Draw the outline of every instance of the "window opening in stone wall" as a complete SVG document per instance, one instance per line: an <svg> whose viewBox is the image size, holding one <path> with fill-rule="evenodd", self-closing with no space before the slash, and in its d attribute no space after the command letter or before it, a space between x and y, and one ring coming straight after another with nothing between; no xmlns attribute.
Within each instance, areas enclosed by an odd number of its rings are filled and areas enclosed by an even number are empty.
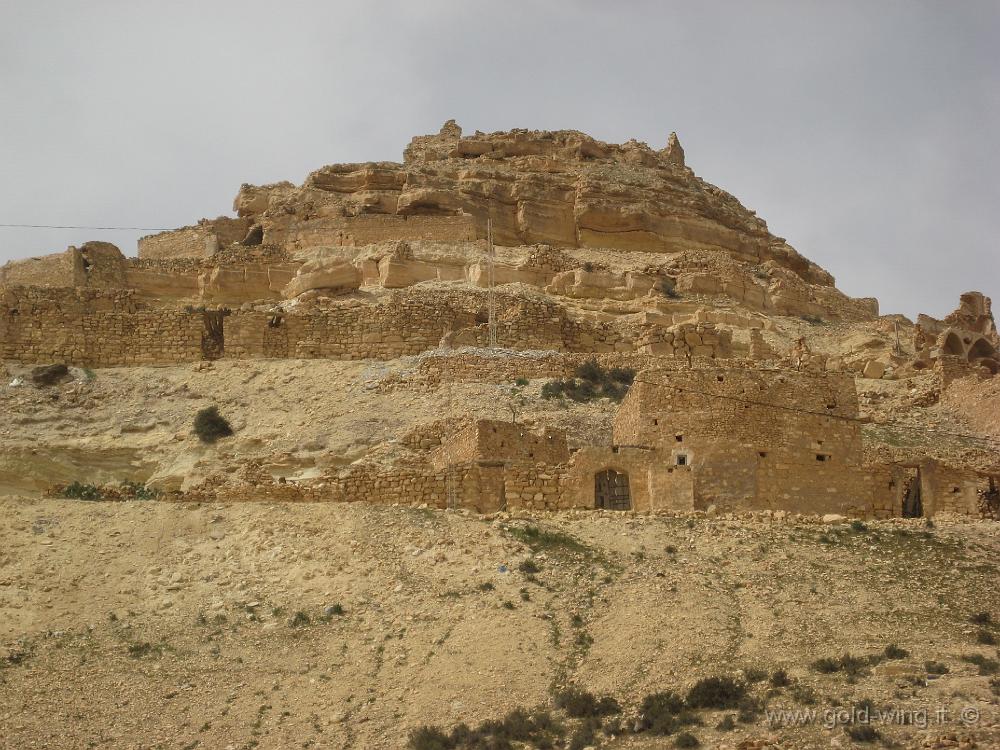
<svg viewBox="0 0 1000 750"><path fill-rule="evenodd" d="M767 452L763 451L761 451L757 453L760 458L766 458L767 456Z"/></svg>
<svg viewBox="0 0 1000 750"><path fill-rule="evenodd" d="M683 466L687 465L688 458L686 454L676 454L676 466Z"/></svg>
<svg viewBox="0 0 1000 750"><path fill-rule="evenodd" d="M619 472L613 469L609 469L595 474L595 508L611 510L631 510L631 499L628 475L624 472Z"/></svg>
<svg viewBox="0 0 1000 750"><path fill-rule="evenodd" d="M828 454L820 453L816 453L816 460L819 462L826 462L830 460L831 456Z"/></svg>
<svg viewBox="0 0 1000 750"><path fill-rule="evenodd" d="M676 435L675 436L675 441L678 442L683 442L683 436L682 434L678 434Z"/></svg>

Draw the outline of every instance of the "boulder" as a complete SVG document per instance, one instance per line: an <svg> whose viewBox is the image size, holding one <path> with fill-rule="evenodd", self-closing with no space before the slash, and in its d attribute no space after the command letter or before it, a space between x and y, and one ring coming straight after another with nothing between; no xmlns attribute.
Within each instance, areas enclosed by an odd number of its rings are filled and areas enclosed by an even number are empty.
<svg viewBox="0 0 1000 750"><path fill-rule="evenodd" d="M282 294L286 299L296 297L308 291L315 289L334 290L341 293L345 293L358 289L361 284L361 271L351 263L341 258L319 258L308 262L301 267L289 283L284 287Z"/></svg>
<svg viewBox="0 0 1000 750"><path fill-rule="evenodd" d="M869 360L865 366L863 373L863 377L871 379L880 379L884 375L886 368L885 364L877 360Z"/></svg>
<svg viewBox="0 0 1000 750"><path fill-rule="evenodd" d="M54 364L53 365L39 366L32 369L30 375L32 382L37 386L43 387L56 385L68 381L72 377L66 364Z"/></svg>

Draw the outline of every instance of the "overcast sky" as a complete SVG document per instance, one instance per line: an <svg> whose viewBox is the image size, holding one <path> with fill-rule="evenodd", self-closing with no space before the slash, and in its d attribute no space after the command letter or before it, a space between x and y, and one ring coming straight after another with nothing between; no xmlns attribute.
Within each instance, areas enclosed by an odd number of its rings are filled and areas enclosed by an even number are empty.
<svg viewBox="0 0 1000 750"><path fill-rule="evenodd" d="M852 296L878 296L884 312L945 314L956 306L959 293L973 288L1000 297L1000 1L710 2L537 1L275 2L0 0L0 223L174 227L229 213L241 182L301 181L310 170L337 161L400 160L411 135L434 132L452 117L469 133L514 128L579 129L605 141L642 140L659 149L676 129L695 173L731 192L769 222L770 229L834 274L841 289ZM49 253L91 239L111 240L132 256L139 232L0 229L0 260Z"/></svg>

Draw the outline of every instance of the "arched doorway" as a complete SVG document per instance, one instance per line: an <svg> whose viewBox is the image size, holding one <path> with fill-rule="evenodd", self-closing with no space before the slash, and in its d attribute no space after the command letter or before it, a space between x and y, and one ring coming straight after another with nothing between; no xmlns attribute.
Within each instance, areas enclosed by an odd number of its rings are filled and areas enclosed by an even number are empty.
<svg viewBox="0 0 1000 750"><path fill-rule="evenodd" d="M956 356L965 356L965 347L960 337L954 331L950 331L945 338L942 348L944 354Z"/></svg>
<svg viewBox="0 0 1000 750"><path fill-rule="evenodd" d="M608 469L595 475L595 508L611 510L631 510L631 501L628 474L624 472L619 472L613 469Z"/></svg>

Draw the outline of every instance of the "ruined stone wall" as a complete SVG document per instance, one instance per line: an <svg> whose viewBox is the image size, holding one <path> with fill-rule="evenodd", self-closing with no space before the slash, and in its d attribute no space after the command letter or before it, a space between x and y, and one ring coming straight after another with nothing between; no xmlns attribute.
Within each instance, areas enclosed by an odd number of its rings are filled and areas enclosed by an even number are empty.
<svg viewBox="0 0 1000 750"><path fill-rule="evenodd" d="M979 491L988 487L988 480L984 475L937 461L927 461L921 465L920 470L922 481L922 502L925 516L932 516L937 513L948 513L971 516L979 516Z"/></svg>
<svg viewBox="0 0 1000 750"><path fill-rule="evenodd" d="M82 285L83 279L82 259L78 250L71 247L64 252L9 262L0 269L0 286L72 287Z"/></svg>
<svg viewBox="0 0 1000 750"><path fill-rule="evenodd" d="M202 341L205 324L203 314L149 309L136 302L131 292L79 289L70 291L32 287L4 289L0 314L0 357L27 362L60 362L89 366L128 365L194 361L202 357Z"/></svg>
<svg viewBox="0 0 1000 750"><path fill-rule="evenodd" d="M431 456L431 462L436 466L480 460L499 462L518 462L525 461L533 463L560 464L569 460L569 452L564 431L550 428L535 431L519 424L495 420L477 420L444 440L442 446Z"/></svg>
<svg viewBox="0 0 1000 750"><path fill-rule="evenodd" d="M872 505L872 478L862 471L861 433L857 420L857 397L851 379L837 374L815 375L775 370L711 369L641 372L614 421L615 443L649 446L659 450L667 464L694 466L695 506L753 507L831 512Z"/></svg>
<svg viewBox="0 0 1000 750"><path fill-rule="evenodd" d="M218 249L218 240L208 227L196 226L165 232L140 238L138 242L138 255L140 259L155 259L160 260L190 258L208 258Z"/></svg>

